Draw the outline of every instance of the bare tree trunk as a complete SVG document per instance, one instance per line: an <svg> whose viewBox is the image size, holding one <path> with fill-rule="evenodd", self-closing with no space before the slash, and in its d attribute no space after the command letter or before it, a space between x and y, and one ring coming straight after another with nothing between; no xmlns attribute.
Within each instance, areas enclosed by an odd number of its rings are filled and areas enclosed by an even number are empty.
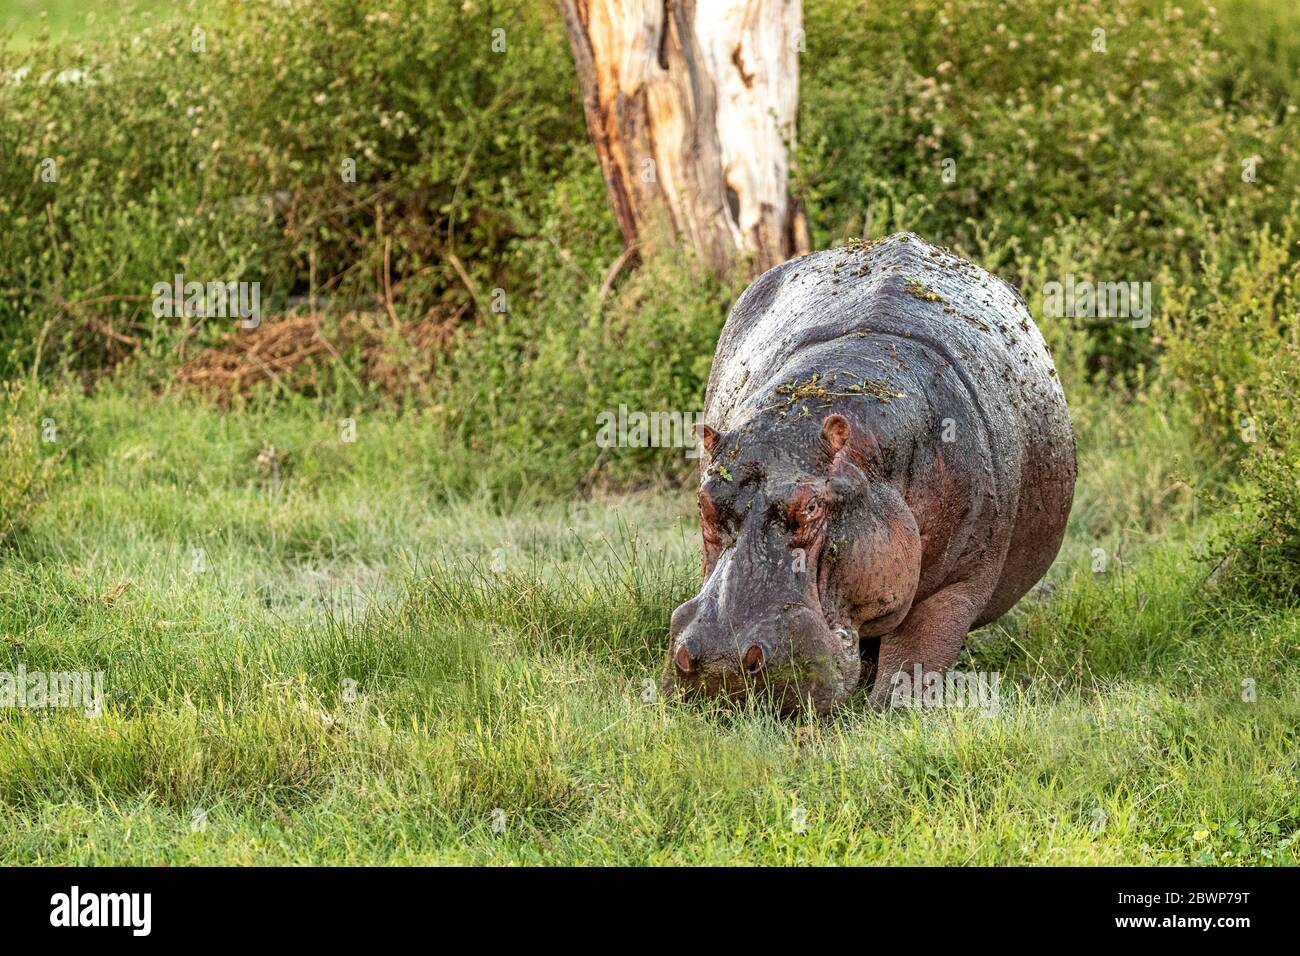
<svg viewBox="0 0 1300 956"><path fill-rule="evenodd" d="M742 252L751 253L759 271L809 250L804 216L789 195L787 141L793 141L798 95L798 54L802 46L802 0L560 0L583 97L587 126L607 183L611 204L627 243L651 248L665 239L690 243L710 266L722 270Z"/></svg>

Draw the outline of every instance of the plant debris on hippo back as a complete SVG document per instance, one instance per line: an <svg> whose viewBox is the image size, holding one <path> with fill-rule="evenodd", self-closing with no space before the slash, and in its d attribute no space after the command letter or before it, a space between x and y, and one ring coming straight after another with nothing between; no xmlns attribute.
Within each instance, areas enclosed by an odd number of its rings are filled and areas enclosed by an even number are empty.
<svg viewBox="0 0 1300 956"><path fill-rule="evenodd" d="M1002 615L1045 573L1059 549L1072 502L1076 471L1075 443L1067 406L1049 351L1017 290L988 272L909 233L822 252L777 266L757 279L737 301L719 338L706 399L699 506L702 537L702 588L673 613L663 688L683 696L770 697L783 714L808 707L825 714L860 687L874 707L889 706L904 675L942 673L953 665L969 631Z"/></svg>

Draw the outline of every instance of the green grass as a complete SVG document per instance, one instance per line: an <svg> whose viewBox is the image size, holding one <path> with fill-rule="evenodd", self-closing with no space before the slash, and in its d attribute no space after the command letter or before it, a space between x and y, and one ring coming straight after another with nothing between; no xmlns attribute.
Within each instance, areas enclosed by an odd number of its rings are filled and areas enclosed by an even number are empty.
<svg viewBox="0 0 1300 956"><path fill-rule="evenodd" d="M1203 525L1145 449L1189 439L1169 404L1077 401L1084 479L1051 597L1033 596L974 641L962 666L1002 672L1007 687L997 716L957 710L871 715L857 702L832 721L780 721L758 707L732 714L644 698L659 669L668 612L691 591L697 564L687 488L584 501L449 499L441 492L427 420L384 413L359 419L355 444L341 443L336 420L309 402L254 406L226 414L189 400L105 386L95 398L48 398L36 413L59 421L65 474L32 525L6 550L0 572L0 669L105 671L106 713L0 709L0 861L7 863L1011 863L1296 863L1300 816L1295 729L1300 718L1300 617L1226 605L1200 585L1209 569L1194 554ZM1121 556L1100 576L1090 571L1095 546ZM257 454L273 445L282 461L279 484ZM190 574L191 549L202 547L207 570ZM1242 701L1244 679L1255 680L1256 701Z"/></svg>

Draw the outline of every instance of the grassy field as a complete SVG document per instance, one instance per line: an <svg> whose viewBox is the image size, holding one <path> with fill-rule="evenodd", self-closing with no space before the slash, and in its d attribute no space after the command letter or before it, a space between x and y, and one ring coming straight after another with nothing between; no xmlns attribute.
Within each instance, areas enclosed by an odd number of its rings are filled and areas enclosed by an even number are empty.
<svg viewBox="0 0 1300 956"><path fill-rule="evenodd" d="M830 722L782 722L759 710L729 714L657 701L646 689L659 672L667 614L693 587L695 537L688 490L500 507L441 495L423 415L361 417L352 444L310 403L224 413L195 400L108 389L94 398L48 398L40 413L57 421L70 473L0 570L0 628L14 669L104 671L106 712L96 719L72 710L0 709L0 860L10 863L548 862L553 863L1296 863L1300 820L1296 736L1300 715L1300 618L1206 600L1194 504L1143 451L1155 442L1174 450L1187 429L1159 401L1119 413L1081 407L1081 493L1050 595L1041 591L975 639L964 666L1007 675L998 713L849 710ZM1105 573L1093 573L1094 547L1110 556Z"/></svg>
<svg viewBox="0 0 1300 956"><path fill-rule="evenodd" d="M1300 341L1295 145L1300 49L1291 5L1265 0L1170 5L1132 0L808 2L795 179L818 245L910 227L1005 275L1022 289L1057 359L1079 437L1079 484L1066 542L1044 585L970 640L959 667L1002 676L996 709L870 712L859 699L829 720L778 720L760 706L734 712L658 699L669 614L699 582L693 478L676 449L597 449L593 415L609 408L698 409L720 321L740 288L669 255L602 282L620 247L553 10L518 0L456 5L400 0L115 5L0 0L0 27L16 34L0 65L0 155L0 220L0 275L30 276L31 287L0 286L0 566L0 673L103 672L102 710L0 706L0 864L475 863L1295 864L1300 861L1300 609L1287 575L1300 567L1300 364L1284 344ZM343 341L345 310L355 323L343 353L272 376L253 397L181 386L195 354L236 355L225 326L156 318L142 293L181 268L194 276L265 281L271 333L294 298L334 297L317 331ZM1156 283L1160 295L1153 326L1043 318L1044 284L1069 276ZM207 60L191 59L194 12L212 10ZM1270 566L1218 564L1224 534ZM510 23L509 56L498 57L483 38ZM961 171L951 189L939 179L940 159L953 154ZM359 158L360 181L339 181L342 158ZM1235 507L1253 493L1268 522ZM1097 23L1109 28L1108 53L1092 47ZM58 80L73 65L94 82ZM505 290L509 311L485 307Z"/></svg>

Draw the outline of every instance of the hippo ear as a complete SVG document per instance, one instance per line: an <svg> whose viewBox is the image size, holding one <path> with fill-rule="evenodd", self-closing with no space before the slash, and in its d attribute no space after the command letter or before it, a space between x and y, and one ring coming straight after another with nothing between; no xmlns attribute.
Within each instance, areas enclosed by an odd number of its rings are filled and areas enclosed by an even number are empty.
<svg viewBox="0 0 1300 956"><path fill-rule="evenodd" d="M878 452L877 439L870 431L854 430L847 418L837 413L832 413L824 419L821 435L823 446L832 463L839 467L847 464L851 458L846 453L851 438L855 440L854 453L853 457L861 464L871 460Z"/></svg>
<svg viewBox="0 0 1300 956"><path fill-rule="evenodd" d="M711 457L718 441L719 433L712 427L704 423L697 423L694 428L695 433L700 439L706 453Z"/></svg>
<svg viewBox="0 0 1300 956"><path fill-rule="evenodd" d="M839 414L831 414L825 418L821 434L822 440L830 457L833 461L848 443L850 435L850 425L847 419Z"/></svg>

